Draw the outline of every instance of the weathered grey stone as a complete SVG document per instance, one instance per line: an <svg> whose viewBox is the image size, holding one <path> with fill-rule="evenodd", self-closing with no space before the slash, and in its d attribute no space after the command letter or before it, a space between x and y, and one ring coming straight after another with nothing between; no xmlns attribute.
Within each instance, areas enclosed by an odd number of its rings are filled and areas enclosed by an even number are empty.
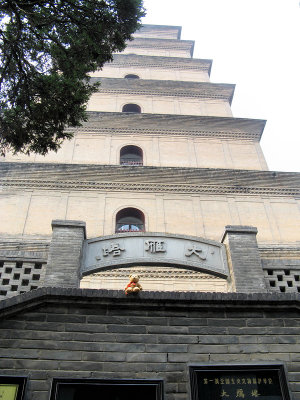
<svg viewBox="0 0 300 400"><path fill-rule="evenodd" d="M79 287L79 273L81 262L83 241L86 237L85 226L85 222L80 221L54 220L52 224L53 233L49 251L48 261L44 283L44 286L72 287L77 288Z"/></svg>
<svg viewBox="0 0 300 400"><path fill-rule="evenodd" d="M236 292L245 293L267 292L261 260L256 239L257 228L248 226L229 226L231 225L225 227L225 232L222 239L222 243L226 244L229 268L231 272L231 277L233 288Z"/></svg>

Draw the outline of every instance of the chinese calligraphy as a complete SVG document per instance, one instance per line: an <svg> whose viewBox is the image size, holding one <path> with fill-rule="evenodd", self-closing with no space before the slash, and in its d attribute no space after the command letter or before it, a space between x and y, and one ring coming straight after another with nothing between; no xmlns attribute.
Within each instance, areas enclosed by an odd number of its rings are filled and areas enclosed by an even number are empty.
<svg viewBox="0 0 300 400"><path fill-rule="evenodd" d="M122 248L119 243L110 243L110 245L108 246L102 247L102 252L104 257L109 256L107 255L112 254L113 256L113 257L122 255L121 254L121 251L125 251L125 248Z"/></svg>
<svg viewBox="0 0 300 400"><path fill-rule="evenodd" d="M165 245L164 241L152 240L148 240L144 242L145 246L145 251L149 251L151 253L166 252Z"/></svg>
<svg viewBox="0 0 300 400"><path fill-rule="evenodd" d="M230 377L232 378L227 377L229 378L215 378L213 379L203 378L203 383L205 384L209 384L209 381L210 382L216 385L241 385L239 384L246 385L250 385L263 384L267 385L268 384L272 386L273 382L272 378L255 378L257 377L249 378L236 378ZM258 395L256 390L254 390L253 396L256 397L255 395Z"/></svg>
<svg viewBox="0 0 300 400"><path fill-rule="evenodd" d="M238 366L235 371L222 367L221 367L219 371L212 368L207 370L202 370L195 367L194 372L197 378L197 390L198 394L196 399L231 400L274 400L275 396L279 400L286 400L281 393L279 378L277 372L267 368L261 370L251 367L243 369L244 368Z"/></svg>
<svg viewBox="0 0 300 400"><path fill-rule="evenodd" d="M225 390L222 390L221 395L219 396L224 397L229 397L229 396Z"/></svg>
<svg viewBox="0 0 300 400"><path fill-rule="evenodd" d="M245 396L244 391L243 393L243 389L240 389L240 388L236 390L236 396L234 397L240 398L244 398Z"/></svg>
<svg viewBox="0 0 300 400"><path fill-rule="evenodd" d="M197 245L192 245L192 247L188 248L185 254L185 256L189 257L193 255L193 254L200 258L202 260L206 260L206 255L203 254L203 250L198 247L195 246Z"/></svg>

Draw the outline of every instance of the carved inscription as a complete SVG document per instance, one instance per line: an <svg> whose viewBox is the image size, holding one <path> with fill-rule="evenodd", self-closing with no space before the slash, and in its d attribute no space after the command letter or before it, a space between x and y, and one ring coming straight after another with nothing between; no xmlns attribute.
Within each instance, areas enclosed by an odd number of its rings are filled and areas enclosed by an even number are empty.
<svg viewBox="0 0 300 400"><path fill-rule="evenodd" d="M227 266L222 245L217 242L193 239L193 237L180 237L179 235L151 234L136 232L131 232L118 235L92 239L87 240L84 247L84 255L82 271L82 275L110 267L130 265L154 264L175 265L195 268L205 272L216 274L226 278L228 274Z"/></svg>
<svg viewBox="0 0 300 400"><path fill-rule="evenodd" d="M145 251L152 253L166 252L165 243L164 241L152 240L148 240L144 242L145 247Z"/></svg>
<svg viewBox="0 0 300 400"><path fill-rule="evenodd" d="M193 256L191 255L196 255L199 259L204 260L208 259L207 258L202 249L201 248L196 246L197 245L192 245L192 247L188 248L186 252L185 251L185 256L188 257Z"/></svg>
<svg viewBox="0 0 300 400"><path fill-rule="evenodd" d="M123 247L118 243L111 242L108 246L106 246L102 247L102 253L103 257L108 257L106 256L112 255L113 257L120 256L122 251L125 251L125 248ZM99 256L95 256L96 260L101 260L101 257Z"/></svg>

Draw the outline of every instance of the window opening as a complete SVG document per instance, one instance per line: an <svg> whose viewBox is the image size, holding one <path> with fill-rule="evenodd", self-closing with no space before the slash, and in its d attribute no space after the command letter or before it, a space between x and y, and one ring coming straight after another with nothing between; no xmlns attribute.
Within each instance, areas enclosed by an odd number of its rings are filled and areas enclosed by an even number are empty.
<svg viewBox="0 0 300 400"><path fill-rule="evenodd" d="M141 107L139 105L130 103L129 104L125 104L122 109L122 112L137 113L141 113Z"/></svg>
<svg viewBox="0 0 300 400"><path fill-rule="evenodd" d="M144 214L139 210L135 208L127 208L122 210L121 210L117 213L116 218L116 227L115 232L117 233L128 232L145 232Z"/></svg>
<svg viewBox="0 0 300 400"><path fill-rule="evenodd" d="M130 145L122 148L120 152L120 164L123 165L136 165L140 166L143 165L143 154L142 149L136 146Z"/></svg>
<svg viewBox="0 0 300 400"><path fill-rule="evenodd" d="M128 74L124 77L127 79L139 79L139 76L135 74Z"/></svg>

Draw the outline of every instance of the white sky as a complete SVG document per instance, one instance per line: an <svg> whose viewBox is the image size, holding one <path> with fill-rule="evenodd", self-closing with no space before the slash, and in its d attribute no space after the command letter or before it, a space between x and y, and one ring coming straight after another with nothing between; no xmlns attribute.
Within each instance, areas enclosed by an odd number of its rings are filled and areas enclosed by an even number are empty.
<svg viewBox="0 0 300 400"><path fill-rule="evenodd" d="M236 85L232 108L234 117L263 119L267 120L261 143L270 170L285 171L300 171L300 9L299 0L144 0L144 5L147 10L147 15L142 22L146 24L171 25L182 26L182 39L195 40L194 58L213 59L211 81L215 83L232 83Z"/></svg>

